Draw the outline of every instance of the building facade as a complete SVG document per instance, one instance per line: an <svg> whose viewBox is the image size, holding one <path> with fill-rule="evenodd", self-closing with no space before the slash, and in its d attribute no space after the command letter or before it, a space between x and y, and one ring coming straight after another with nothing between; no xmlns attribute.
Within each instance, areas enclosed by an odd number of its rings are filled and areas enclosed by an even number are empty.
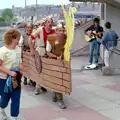
<svg viewBox="0 0 120 120"><path fill-rule="evenodd" d="M120 38L120 23L119 25L120 17L120 13L119 15L120 11L120 0L69 0L72 2L99 2L100 4L100 12L101 24L104 28L104 24L107 20L108 21L112 23L112 29L116 31ZM120 62L119 64L120 59L120 55L117 55L119 54L120 54L120 46L120 41L118 41L118 47L117 49L119 50L118 53L118 54L116 54L114 53L112 60L110 61L112 64L114 68L120 68ZM103 59L104 53L103 55L104 51L103 53L104 49L104 46L101 45L101 56ZM83 41L82 38L81 41Z"/></svg>

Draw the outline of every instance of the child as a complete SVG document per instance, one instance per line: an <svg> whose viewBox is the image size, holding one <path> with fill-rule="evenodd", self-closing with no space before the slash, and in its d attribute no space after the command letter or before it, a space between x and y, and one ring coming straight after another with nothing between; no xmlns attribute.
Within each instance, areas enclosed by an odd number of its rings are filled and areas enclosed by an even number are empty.
<svg viewBox="0 0 120 120"><path fill-rule="evenodd" d="M28 42L30 36L33 30L33 24L29 23L26 25L26 30L22 37L21 38L19 42L19 45L22 49L22 51L30 51L30 48ZM35 82L32 81L29 77L30 76L24 76L24 80L23 84L26 85L28 84L32 86L35 86ZM29 83L28 81L29 78Z"/></svg>
<svg viewBox="0 0 120 120"><path fill-rule="evenodd" d="M10 98L11 100L11 120L17 120L17 118L19 114L20 103L21 89L21 78L22 76L20 72L19 72L21 68L22 70L21 57L21 51L19 47L18 46L21 34L20 33L17 29L12 28L7 31L4 36L4 46L0 48L0 97L1 95L0 104L0 111L2 116L1 120L7 120L7 116L5 112L5 109L8 105Z"/></svg>
<svg viewBox="0 0 120 120"><path fill-rule="evenodd" d="M64 50L64 46L66 42L66 40L65 29L63 24L58 24L56 30L56 38L55 45L52 46L48 40L47 43L46 47L47 55L51 58L57 59L61 59L62 61L63 57ZM65 109L66 107L63 101L63 94L54 92L53 95L53 101L56 102L58 101L58 104L61 109Z"/></svg>

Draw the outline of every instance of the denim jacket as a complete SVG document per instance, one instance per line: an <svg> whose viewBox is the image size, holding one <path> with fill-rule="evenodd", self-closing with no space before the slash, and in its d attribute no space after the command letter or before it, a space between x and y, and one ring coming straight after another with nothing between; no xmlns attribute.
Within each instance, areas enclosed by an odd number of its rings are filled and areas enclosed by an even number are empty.
<svg viewBox="0 0 120 120"><path fill-rule="evenodd" d="M108 29L103 33L103 36L101 40L102 42L103 40L104 44L107 48L116 47L117 45L117 39L119 38L117 34L114 30Z"/></svg>

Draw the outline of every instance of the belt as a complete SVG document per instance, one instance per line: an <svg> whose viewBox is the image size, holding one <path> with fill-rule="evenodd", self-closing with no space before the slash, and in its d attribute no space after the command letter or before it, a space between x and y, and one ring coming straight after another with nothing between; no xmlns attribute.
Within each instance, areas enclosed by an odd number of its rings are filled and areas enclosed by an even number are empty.
<svg viewBox="0 0 120 120"><path fill-rule="evenodd" d="M30 51L30 48L27 46L23 46L23 51Z"/></svg>
<svg viewBox="0 0 120 120"><path fill-rule="evenodd" d="M37 49L37 47L40 48L45 48L45 46L36 46Z"/></svg>

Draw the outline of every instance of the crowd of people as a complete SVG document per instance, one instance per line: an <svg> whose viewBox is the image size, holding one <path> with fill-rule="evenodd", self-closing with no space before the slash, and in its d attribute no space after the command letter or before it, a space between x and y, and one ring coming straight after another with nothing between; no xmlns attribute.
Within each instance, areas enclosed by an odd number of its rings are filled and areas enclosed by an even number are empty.
<svg viewBox="0 0 120 120"><path fill-rule="evenodd" d="M5 33L4 38L4 46L0 48L0 112L2 116L1 120L8 120L8 117L5 111L5 109L8 105L8 104L11 99L11 107L10 111L11 115L11 119L9 120L17 120L19 113L20 107L21 87L21 78L24 77L24 82L23 80L24 86L28 84L37 88L35 90L35 95L39 95L42 92L47 92L47 89L42 87L33 80L27 76L23 76L20 71L24 68L22 64L22 51L29 51L31 55L31 57L34 57L36 51L38 52L40 56L45 56L49 57L53 59L63 59L64 46L66 42L65 26L63 23L59 23L53 30L53 19L50 17L45 18L47 19L42 19L39 24L40 25L34 25L31 23L27 23L29 24L25 25L25 31L23 35L19 30L15 28L11 28ZM64 110L66 107L63 100L63 93L53 92L53 102L57 102L59 107ZM48 42L47 36L52 34L56 34L56 38L54 48L49 41ZM59 51L57 47L57 46L59 45ZM56 51L57 48L57 53Z"/></svg>
<svg viewBox="0 0 120 120"><path fill-rule="evenodd" d="M31 55L31 57L34 57L36 51L38 52L41 57L46 56L53 59L57 59L61 60L64 59L64 44L65 46L67 36L66 35L65 25L63 23L59 23L54 29L53 26L53 19L50 17L45 18L47 19L42 19L39 24L40 25L33 25L32 23L28 23L25 27L25 31L23 35L18 29L14 28L9 29L4 35L4 46L0 48L0 112L2 116L2 120L7 120L8 117L5 112L5 108L7 107L10 100L11 100L11 107L10 111L11 115L11 120L17 120L17 118L19 114L20 107L21 87L21 78L24 77L23 81L24 85L28 85L36 87L35 91L35 95L39 95L42 92L47 92L47 89L43 87L38 84L28 76L23 76L20 71L25 67L22 64L22 51L29 51ZM96 49L95 63L97 67L98 66L100 53L100 44L103 43L108 48L105 51L105 57L104 62L106 67L109 67L109 60L111 56L111 54L109 50L108 49L110 49L114 49L117 45L117 42L118 36L115 31L111 29L111 23L107 21L105 25L106 29L104 31L102 26L100 26L100 22L99 18L95 18L94 20L94 24L85 30L85 34L92 38L90 41L90 54L89 65L93 64L93 57L94 49ZM53 97L52 95L53 102L57 102L59 107L64 110L66 107L63 100L63 93L53 92ZM47 36L52 34L56 34L56 38L54 47L48 40ZM96 31L96 34L94 34L93 35L93 31ZM59 50L58 48L57 46L59 46Z"/></svg>
<svg viewBox="0 0 120 120"><path fill-rule="evenodd" d="M119 37L118 36L116 32L111 28L111 24L110 22L106 22L104 27L106 28L104 30L103 27L100 26L100 20L99 18L95 18L93 22L93 25L92 25L85 30L85 33L88 37L89 35L90 41L89 39L90 46L90 50L89 65L86 67L89 69L93 67L95 68L99 66L99 62L100 50L100 45L103 44L105 48L104 55L104 61L105 67L110 67L110 60L112 57L114 49L117 47L117 41ZM95 60L93 63L94 50L96 54L95 55Z"/></svg>

